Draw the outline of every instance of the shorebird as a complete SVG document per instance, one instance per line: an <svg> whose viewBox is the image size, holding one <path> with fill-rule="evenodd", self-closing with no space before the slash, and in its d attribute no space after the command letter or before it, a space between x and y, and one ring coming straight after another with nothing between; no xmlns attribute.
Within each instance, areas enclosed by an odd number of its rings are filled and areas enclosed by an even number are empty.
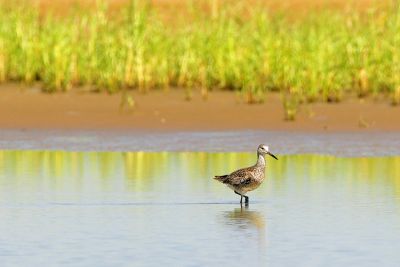
<svg viewBox="0 0 400 267"><path fill-rule="evenodd" d="M246 193L255 189L258 188L263 181L265 176L265 170L266 162L264 156L267 154L271 156L277 160L278 158L270 152L268 146L261 144L257 150L257 161L255 165L235 171L228 175L216 176L213 178L225 184L233 190L237 194L241 196L240 204L242 204L243 196L245 199L245 203L247 206L249 202L249 198Z"/></svg>

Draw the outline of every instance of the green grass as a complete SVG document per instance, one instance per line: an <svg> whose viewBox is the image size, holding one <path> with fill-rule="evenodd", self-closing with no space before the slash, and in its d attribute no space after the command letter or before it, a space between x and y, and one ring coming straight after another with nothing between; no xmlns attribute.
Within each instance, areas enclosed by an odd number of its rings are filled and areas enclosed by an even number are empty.
<svg viewBox="0 0 400 267"><path fill-rule="evenodd" d="M157 88L184 87L186 99L190 100L193 90L200 90L205 100L210 89L225 89L240 91L248 102L258 102L263 100L265 91L280 91L289 102L296 95L296 102L309 101L339 101L347 93L352 92L362 96L381 93L392 97L394 103L399 103L400 73L400 12L388 11L370 11L366 13L345 13L337 11L325 11L314 13L302 18L294 19L281 14L270 15L260 8L248 8L249 15L244 16L239 6L214 7L212 15L193 6L188 18L178 16L173 23L163 23L156 11L149 6L136 4L133 0L130 5L122 8L117 14L110 15L105 4L100 4L92 11L77 10L71 14L61 17L52 16L50 12L41 17L37 8L26 5L1 4L0 9L0 81L22 81L28 83L39 81L43 84L43 90L50 92L67 90L76 86L89 86L94 89L112 92L133 88L145 92Z"/></svg>

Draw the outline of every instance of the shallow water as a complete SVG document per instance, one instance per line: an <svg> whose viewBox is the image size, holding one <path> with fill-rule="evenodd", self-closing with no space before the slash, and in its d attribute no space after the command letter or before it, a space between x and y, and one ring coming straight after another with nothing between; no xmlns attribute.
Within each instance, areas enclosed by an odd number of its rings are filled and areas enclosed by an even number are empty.
<svg viewBox="0 0 400 267"><path fill-rule="evenodd" d="M57 265L92 266L222 266L343 266L397 266L400 261L400 163L400 157L360 158L343 158L331 156L303 155L281 156L278 161L268 158L267 179L257 191L250 193L250 207L239 207L239 197L223 185L210 178L215 174L224 174L238 167L252 164L255 160L254 153L172 153L116 152L112 153L80 152L0 151L0 266L42 266Z"/></svg>
<svg viewBox="0 0 400 267"><path fill-rule="evenodd" d="M280 154L327 154L339 156L395 156L400 155L400 136L398 132L337 132L317 133L281 131L214 131L192 132L188 131L178 132L148 132L129 130L31 130L0 130L0 149L23 150L53 150L76 151L122 151L126 152L133 151L139 151L156 152L163 151L178 152L182 151L223 152L242 152L255 151L258 145L263 143L268 144L273 152Z"/></svg>

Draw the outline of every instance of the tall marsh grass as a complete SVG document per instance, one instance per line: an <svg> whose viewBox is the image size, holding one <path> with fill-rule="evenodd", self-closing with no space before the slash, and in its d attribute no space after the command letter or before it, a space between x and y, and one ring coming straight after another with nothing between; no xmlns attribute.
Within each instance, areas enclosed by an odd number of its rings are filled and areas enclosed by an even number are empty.
<svg viewBox="0 0 400 267"><path fill-rule="evenodd" d="M399 103L400 73L400 12L391 10L377 12L373 11L361 14L356 12L322 11L297 19L293 19L283 14L270 14L263 9L247 7L247 13L243 16L243 5L219 6L212 5L212 12L206 12L193 4L189 15L177 16L173 23L163 21L152 6L134 1L110 15L105 4L101 2L90 11L77 9L67 16L53 16L50 12L41 15L38 8L32 5L2 4L0 8L0 82L10 81L41 82L45 91L64 91L76 86L89 86L97 90L117 91L132 88L145 92L155 88L186 87L186 98L191 99L192 90L199 90L206 100L210 89L227 89L241 91L249 103L263 100L263 93L267 91L295 92L300 101L338 101L348 92L354 92L361 96L380 93L391 94L394 103Z"/></svg>

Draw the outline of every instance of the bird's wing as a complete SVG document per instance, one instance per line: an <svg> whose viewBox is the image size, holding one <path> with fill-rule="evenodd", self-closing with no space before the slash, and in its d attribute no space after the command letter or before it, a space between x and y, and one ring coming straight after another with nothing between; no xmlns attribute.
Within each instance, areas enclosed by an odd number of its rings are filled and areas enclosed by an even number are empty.
<svg viewBox="0 0 400 267"><path fill-rule="evenodd" d="M251 183L253 177L251 173L251 169L249 168L243 168L245 169L241 169L234 172L229 175L229 179L227 179L229 183L229 184L237 186L239 185L243 185Z"/></svg>

